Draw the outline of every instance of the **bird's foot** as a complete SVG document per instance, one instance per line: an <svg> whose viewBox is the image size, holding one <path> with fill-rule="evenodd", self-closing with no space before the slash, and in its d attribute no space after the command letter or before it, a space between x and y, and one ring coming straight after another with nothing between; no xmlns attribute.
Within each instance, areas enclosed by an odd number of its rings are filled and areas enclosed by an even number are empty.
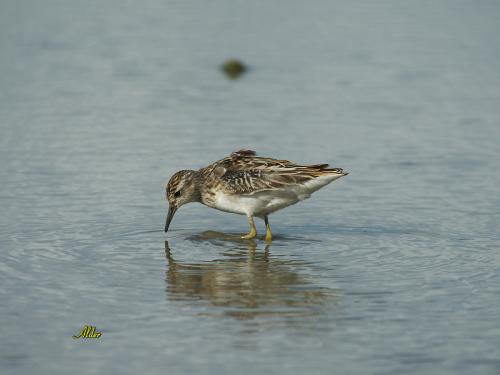
<svg viewBox="0 0 500 375"><path fill-rule="evenodd" d="M244 235L243 235L239 238L244 239L253 239L257 236L257 232L253 230L251 230L248 234Z"/></svg>
<svg viewBox="0 0 500 375"><path fill-rule="evenodd" d="M266 236L265 234L264 240L267 242L271 242L273 237L272 238L272 234L271 231L266 231Z"/></svg>
<svg viewBox="0 0 500 375"><path fill-rule="evenodd" d="M267 216L265 218L266 230L266 234L264 240L267 242L271 242L272 240L272 234L271 230Z"/></svg>

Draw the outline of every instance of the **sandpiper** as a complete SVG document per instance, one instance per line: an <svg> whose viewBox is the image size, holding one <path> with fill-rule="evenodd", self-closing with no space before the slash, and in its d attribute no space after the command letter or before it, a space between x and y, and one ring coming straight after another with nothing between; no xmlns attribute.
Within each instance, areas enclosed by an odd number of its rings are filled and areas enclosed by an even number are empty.
<svg viewBox="0 0 500 375"><path fill-rule="evenodd" d="M169 203L169 209L166 221L165 232L167 232L174 215L180 206L192 202L199 202L207 206L223 211L247 216L250 229L248 234L240 237L244 239L252 239L256 237L257 233L253 217L264 219L266 227L265 241L270 241L272 237L268 216L274 212L310 197L312 193L333 181L349 173L340 168L329 168L329 164L298 165L289 161L257 156L255 151L247 150L238 150L227 157L197 171L191 170L181 170L173 175L166 186L166 197Z"/></svg>

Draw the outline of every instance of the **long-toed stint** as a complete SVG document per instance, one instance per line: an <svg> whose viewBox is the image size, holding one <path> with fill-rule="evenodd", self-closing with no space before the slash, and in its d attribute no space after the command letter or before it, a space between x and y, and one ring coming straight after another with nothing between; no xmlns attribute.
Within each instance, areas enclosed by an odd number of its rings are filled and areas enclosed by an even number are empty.
<svg viewBox="0 0 500 375"><path fill-rule="evenodd" d="M173 175L166 186L166 197L169 203L169 209L166 221L165 232L167 232L173 217L178 208L187 203L194 202L199 202L207 206L223 211L247 216L250 228L250 232L240 238L247 239L253 239L258 234L252 217L259 217L265 221L266 229L265 241L270 241L272 237L268 216L274 212L310 197L312 193L333 181L348 174L340 168L329 168L328 164L321 164L302 166L286 160L279 160L257 156L254 150L241 150L233 153L229 156L197 171L191 170L181 170Z"/></svg>

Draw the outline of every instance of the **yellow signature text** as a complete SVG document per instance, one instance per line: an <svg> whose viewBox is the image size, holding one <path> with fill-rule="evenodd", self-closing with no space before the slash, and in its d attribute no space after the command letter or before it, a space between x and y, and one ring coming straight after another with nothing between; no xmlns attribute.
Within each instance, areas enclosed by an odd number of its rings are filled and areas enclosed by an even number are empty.
<svg viewBox="0 0 500 375"><path fill-rule="evenodd" d="M96 330L96 326L85 325L83 329L80 331L78 335L73 335L74 340L75 339L82 338L97 338L101 337L101 332L97 332Z"/></svg>

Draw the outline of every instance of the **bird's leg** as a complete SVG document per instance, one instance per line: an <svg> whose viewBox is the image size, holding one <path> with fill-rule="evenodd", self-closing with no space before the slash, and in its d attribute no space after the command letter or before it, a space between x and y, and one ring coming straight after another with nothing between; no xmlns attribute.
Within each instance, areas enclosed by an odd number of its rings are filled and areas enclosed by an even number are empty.
<svg viewBox="0 0 500 375"><path fill-rule="evenodd" d="M256 237L257 233L253 218L252 216L248 216L248 221L250 228L250 232L247 234L242 236L241 238L244 239L252 239Z"/></svg>
<svg viewBox="0 0 500 375"><path fill-rule="evenodd" d="M268 215L264 216L265 226L266 224L266 230L265 241L270 242L268 241L272 241L272 234L268 219Z"/></svg>

